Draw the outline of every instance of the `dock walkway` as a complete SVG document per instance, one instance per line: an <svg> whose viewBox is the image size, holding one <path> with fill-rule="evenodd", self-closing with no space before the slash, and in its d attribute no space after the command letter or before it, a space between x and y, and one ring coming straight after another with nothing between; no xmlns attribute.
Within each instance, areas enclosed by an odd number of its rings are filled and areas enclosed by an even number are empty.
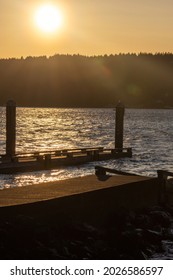
<svg viewBox="0 0 173 280"><path fill-rule="evenodd" d="M88 176L75 178L58 181L55 182L43 183L35 185L31 185L23 187L19 187L1 190L0 193L0 207L10 206L14 205L25 204L42 201L60 198L65 197L69 197L73 195L78 195L86 193L104 190L112 188L119 189L123 186L128 186L130 193L132 190L131 188L136 182L139 187L139 193L140 191L140 184L143 183L149 184L154 180L151 178L140 176L106 176L98 177L94 175L90 175Z"/></svg>
<svg viewBox="0 0 173 280"><path fill-rule="evenodd" d="M6 189L0 191L0 221L15 221L19 217L23 217L24 221L28 216L30 220L37 221L39 223L55 225L66 225L73 222L82 223L84 222L95 225L103 225L115 212L119 211L123 208L128 209L135 209L145 207L149 207L158 204L159 192L159 183L157 178L151 178L139 176L112 175L114 176L106 175L97 176L95 175L88 175L90 176L81 177L29 186Z"/></svg>

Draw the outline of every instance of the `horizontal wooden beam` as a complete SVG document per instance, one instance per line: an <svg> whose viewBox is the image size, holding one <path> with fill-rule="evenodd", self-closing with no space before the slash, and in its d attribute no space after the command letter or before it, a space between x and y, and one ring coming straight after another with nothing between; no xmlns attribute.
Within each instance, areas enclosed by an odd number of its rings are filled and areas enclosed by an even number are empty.
<svg viewBox="0 0 173 280"><path fill-rule="evenodd" d="M136 176L140 176L139 175L132 173L120 171L121 170L112 169L100 166L95 166L95 174L98 175L106 175L107 171L109 173L120 175Z"/></svg>

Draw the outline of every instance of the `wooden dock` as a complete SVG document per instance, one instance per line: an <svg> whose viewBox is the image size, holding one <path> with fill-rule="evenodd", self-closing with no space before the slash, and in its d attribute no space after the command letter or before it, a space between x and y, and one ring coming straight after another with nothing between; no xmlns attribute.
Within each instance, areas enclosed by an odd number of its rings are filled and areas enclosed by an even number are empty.
<svg viewBox="0 0 173 280"><path fill-rule="evenodd" d="M158 177L153 178L125 172L100 166L95 166L95 175L92 175L53 182L43 183L35 185L5 189L0 191L0 208L1 220L12 219L18 217L26 217L45 223L68 224L74 221L79 222L87 222L94 225L102 225L110 218L112 214L123 209L127 209L132 210L145 207L150 207L165 203L165 189L162 185L163 181L163 175L161 171L159 171Z"/></svg>
<svg viewBox="0 0 173 280"><path fill-rule="evenodd" d="M131 148L127 148L117 149L119 148L112 149L108 149L101 147L95 147L93 148L85 148L65 149L52 151L48 151L21 153L10 156L4 155L0 155L0 174L10 174L20 172L26 172L43 170L48 169L57 168L65 166L71 166L88 163L88 162L109 160L110 159L115 159L125 157L132 157L132 152Z"/></svg>
<svg viewBox="0 0 173 280"><path fill-rule="evenodd" d="M159 183L158 178L150 178L141 176L125 175L91 175L82 177L35 185L5 189L0 191L0 208L1 220L12 219L18 217L29 217L40 222L46 223L67 224L73 221L82 222L87 222L91 224L103 224L111 215L111 214L123 208L130 209L152 206L158 204L159 192Z"/></svg>
<svg viewBox="0 0 173 280"><path fill-rule="evenodd" d="M0 156L0 174L10 174L20 172L26 172L43 170L48 169L53 169L65 166L69 166L83 164L90 162L97 161L103 161L107 160L120 158L125 157L132 157L132 148L123 148L123 138L124 116L125 109L123 104L119 101L116 107L115 120L115 144L113 149L111 149L100 147L96 147L82 148L78 147L74 149L69 148L65 149L50 151L29 152L23 153L16 153L16 104L14 100L8 100L6 106L6 150L4 154Z"/></svg>
<svg viewBox="0 0 173 280"><path fill-rule="evenodd" d="M94 175L89 175L87 176L69 179L53 182L48 183L44 183L22 187L18 187L6 189L0 191L0 207L31 203L59 198L65 197L69 197L73 195L78 195L86 193L104 190L111 188L120 188L120 186L129 185L135 183L146 182L151 180L151 178L140 176L108 176L100 178Z"/></svg>

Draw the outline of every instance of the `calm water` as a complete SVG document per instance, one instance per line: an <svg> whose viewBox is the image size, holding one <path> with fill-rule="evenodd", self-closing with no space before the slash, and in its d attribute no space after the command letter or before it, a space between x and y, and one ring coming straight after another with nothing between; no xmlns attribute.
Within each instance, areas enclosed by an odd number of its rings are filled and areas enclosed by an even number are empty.
<svg viewBox="0 0 173 280"><path fill-rule="evenodd" d="M115 111L112 109L63 109L41 108L17 108L17 152L49 150L63 148L67 148L101 146L110 148L114 147L114 133ZM173 110L145 110L127 109L125 113L124 143L124 147L133 147L133 157L130 159L123 159L100 162L100 165L108 166L112 168L116 168L120 170L128 171L151 176L156 176L157 169L163 169L173 171ZM78 167L70 167L57 170L29 173L14 175L0 175L0 188L20 186L35 183L51 181L63 179L71 177L83 176L87 174L93 174L95 163L92 163ZM2 155L5 151L5 108L0 108L0 152Z"/></svg>

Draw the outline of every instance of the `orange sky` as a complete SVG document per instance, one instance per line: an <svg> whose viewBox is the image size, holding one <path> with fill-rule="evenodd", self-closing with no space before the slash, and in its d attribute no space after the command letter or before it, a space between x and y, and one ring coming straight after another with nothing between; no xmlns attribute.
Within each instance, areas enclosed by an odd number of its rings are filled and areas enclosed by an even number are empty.
<svg viewBox="0 0 173 280"><path fill-rule="evenodd" d="M85 55L90 55L107 54L123 52L173 52L173 34L172 30L173 22L173 0L90 0L61 0L57 1L31 0L1 0L0 19L0 32L1 36L0 53L0 58L28 56L30 55L34 56L45 55L50 56L56 53L71 54L77 53ZM57 32L50 34L45 34L38 29L34 20L34 14L39 5L43 5L45 3L52 3L58 7L62 13L63 17L63 23Z"/></svg>

